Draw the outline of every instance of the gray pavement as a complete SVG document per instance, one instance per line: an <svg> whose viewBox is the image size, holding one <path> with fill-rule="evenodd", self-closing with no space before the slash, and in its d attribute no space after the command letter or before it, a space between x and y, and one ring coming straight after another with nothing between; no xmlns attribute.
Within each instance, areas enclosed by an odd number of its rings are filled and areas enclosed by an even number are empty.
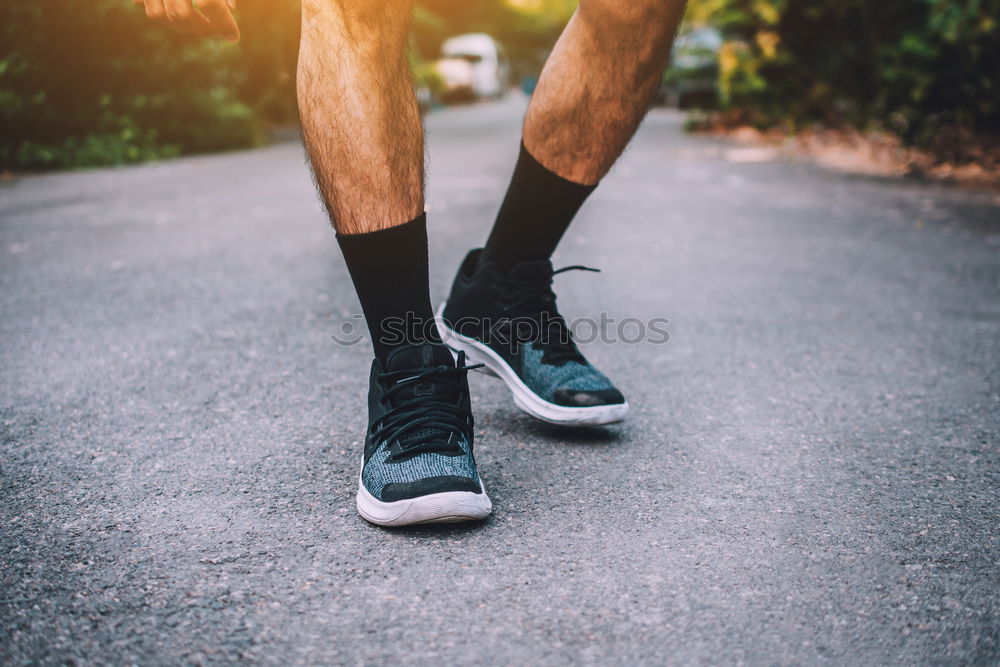
<svg viewBox="0 0 1000 667"><path fill-rule="evenodd" d="M669 344L590 344L586 352L630 397L633 415L620 426L584 432L539 424L518 412L497 380L473 376L478 458L496 513L482 526L385 530L364 524L352 507L365 417L366 345L338 346L330 338L359 309L297 144L130 168L27 177L0 184L0 421L0 663L209 663L247 660L268 664L884 664L1000 662L1000 200L992 195L906 182L839 175L790 161L767 161L714 140L684 136L679 115L655 110L616 170L596 192L557 254L556 263L600 266L602 274L570 273L556 279L567 316L669 317ZM463 252L484 239L516 154L521 99L449 110L429 116L432 289L440 300Z"/></svg>

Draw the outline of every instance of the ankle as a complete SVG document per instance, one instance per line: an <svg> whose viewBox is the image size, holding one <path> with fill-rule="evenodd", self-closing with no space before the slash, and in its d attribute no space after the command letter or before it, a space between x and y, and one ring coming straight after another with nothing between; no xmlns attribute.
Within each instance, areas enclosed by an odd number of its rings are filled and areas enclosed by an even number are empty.
<svg viewBox="0 0 1000 667"><path fill-rule="evenodd" d="M384 363L392 353L401 348L409 346L426 344L444 346L443 342L433 317L421 317L411 312L400 318L388 318L392 321L383 322L381 326L374 327L369 324L375 356Z"/></svg>

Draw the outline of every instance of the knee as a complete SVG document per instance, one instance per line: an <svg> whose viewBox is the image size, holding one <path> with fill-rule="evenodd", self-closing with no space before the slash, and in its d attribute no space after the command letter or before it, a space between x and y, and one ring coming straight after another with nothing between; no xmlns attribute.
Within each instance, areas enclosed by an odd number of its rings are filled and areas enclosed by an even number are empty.
<svg viewBox="0 0 1000 667"><path fill-rule="evenodd" d="M672 30L685 4L685 0L581 0L579 8L579 17L590 26L603 32L621 32L624 40L637 34L647 34Z"/></svg>
<svg viewBox="0 0 1000 667"><path fill-rule="evenodd" d="M320 13L329 11L348 12L365 12L382 13L394 7L408 4L404 2L396 2L392 0L301 0L302 10L311 13Z"/></svg>
<svg viewBox="0 0 1000 667"><path fill-rule="evenodd" d="M332 20L346 29L351 33L359 36L367 34L379 34L388 35L407 28L412 14L412 0L301 0L303 21L305 26L314 21Z"/></svg>

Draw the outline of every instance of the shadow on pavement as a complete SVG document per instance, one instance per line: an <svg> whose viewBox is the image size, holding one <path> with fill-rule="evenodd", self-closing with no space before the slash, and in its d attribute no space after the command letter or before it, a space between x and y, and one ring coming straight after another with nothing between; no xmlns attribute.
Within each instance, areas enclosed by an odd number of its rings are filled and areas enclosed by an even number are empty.
<svg viewBox="0 0 1000 667"><path fill-rule="evenodd" d="M405 538L445 538L469 535L488 527L493 523L495 514L491 515L482 520L476 521L467 521L459 523L444 523L390 527L382 527L369 524L369 528L374 531L378 531L388 537L397 536Z"/></svg>
<svg viewBox="0 0 1000 667"><path fill-rule="evenodd" d="M622 442L626 437L623 429L619 423L605 426L586 426L558 425L540 421L528 416L519 416L510 420L508 433L520 437L529 437L537 441L567 445L597 445L616 444Z"/></svg>

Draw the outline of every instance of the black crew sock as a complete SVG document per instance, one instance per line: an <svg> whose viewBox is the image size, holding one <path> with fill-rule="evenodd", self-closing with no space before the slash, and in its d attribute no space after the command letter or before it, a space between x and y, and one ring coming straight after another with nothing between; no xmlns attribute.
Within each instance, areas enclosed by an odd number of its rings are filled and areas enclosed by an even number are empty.
<svg viewBox="0 0 1000 667"><path fill-rule="evenodd" d="M527 150L522 141L519 157L506 195L481 257L483 262L493 261L505 270L520 262L549 259L579 208L597 185L582 185L562 178L541 165Z"/></svg>
<svg viewBox="0 0 1000 667"><path fill-rule="evenodd" d="M426 214L421 215L403 225L368 233L348 235L336 234L363 310L374 348L375 355L384 361L390 352L400 345L418 343L442 343L434 322L429 290Z"/></svg>

